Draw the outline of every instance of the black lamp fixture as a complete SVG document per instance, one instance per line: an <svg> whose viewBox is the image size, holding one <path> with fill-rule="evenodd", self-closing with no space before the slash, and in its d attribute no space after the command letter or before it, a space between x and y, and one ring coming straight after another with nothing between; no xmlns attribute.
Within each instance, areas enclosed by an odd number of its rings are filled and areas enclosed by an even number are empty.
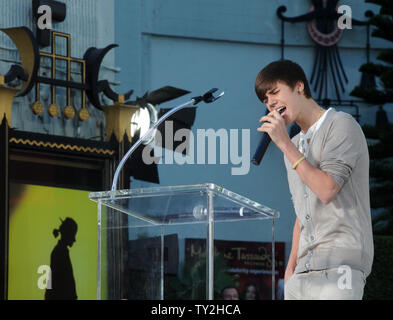
<svg viewBox="0 0 393 320"><path fill-rule="evenodd" d="M148 131L168 109L158 109L159 105L165 102L173 100L189 93L189 91L170 86L166 86L151 92L146 92L141 98L137 97L135 101L128 101L124 103L127 105L138 106L138 110L132 115L130 123L130 129L132 140L134 143ZM128 174L136 179L153 183L159 183L159 177L157 163L145 164L142 160L142 153L144 148L153 141L157 132L164 136L164 123L156 128L153 134L136 149L133 157L125 164L125 169L130 173ZM190 128L194 121L195 117L195 108L191 108L182 110L167 119L167 121L173 121L175 129L184 128ZM151 147L151 156L154 157L154 149ZM164 145L158 145L164 148ZM156 143L161 140L159 138Z"/></svg>

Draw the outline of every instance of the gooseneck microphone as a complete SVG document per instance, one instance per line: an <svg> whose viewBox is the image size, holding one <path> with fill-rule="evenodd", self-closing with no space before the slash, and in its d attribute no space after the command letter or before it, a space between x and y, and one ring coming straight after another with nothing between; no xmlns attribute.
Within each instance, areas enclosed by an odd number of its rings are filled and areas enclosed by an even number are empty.
<svg viewBox="0 0 393 320"><path fill-rule="evenodd" d="M151 126L147 132L134 143L128 151L123 157L120 161L118 165L114 174L111 191L116 191L118 179L120 174L121 170L128 159L132 154L139 146L142 142L147 140L158 126L173 114L182 109L190 106L194 106L198 104L202 101L208 104L214 102L225 94L223 92L217 96L212 95L219 89L213 88L202 96L198 96L193 98L185 103L182 104L174 108L167 112ZM112 201L114 196L112 195Z"/></svg>
<svg viewBox="0 0 393 320"><path fill-rule="evenodd" d="M254 165L259 165L271 141L271 139L268 133L264 132L263 133L263 134L259 144L253 157L252 160L251 160ZM286 108L282 108L277 111L281 114L285 109ZM265 114L265 116L269 114L269 110L267 110Z"/></svg>

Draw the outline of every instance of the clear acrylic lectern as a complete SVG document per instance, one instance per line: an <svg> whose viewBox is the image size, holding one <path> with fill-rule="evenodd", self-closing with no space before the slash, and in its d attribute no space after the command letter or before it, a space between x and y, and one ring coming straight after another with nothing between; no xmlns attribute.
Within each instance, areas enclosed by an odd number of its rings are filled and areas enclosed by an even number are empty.
<svg viewBox="0 0 393 320"><path fill-rule="evenodd" d="M220 288L216 285L215 281L223 283L222 270L216 270L223 265L214 250L214 239L244 240L246 236L261 241L271 243L272 300L274 298L275 286L274 219L279 217L279 213L274 210L214 184L173 186L89 193L89 198L98 204L98 268L97 299L145 299L149 300L166 299L215 299ZM200 259L190 262L189 257L185 255L185 239L202 239L204 252L198 251ZM259 230L251 234L252 230Z"/></svg>

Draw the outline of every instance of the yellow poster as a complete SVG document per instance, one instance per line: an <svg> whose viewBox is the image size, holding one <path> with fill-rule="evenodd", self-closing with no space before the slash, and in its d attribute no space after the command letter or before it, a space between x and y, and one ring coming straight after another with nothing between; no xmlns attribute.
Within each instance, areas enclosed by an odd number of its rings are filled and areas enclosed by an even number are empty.
<svg viewBox="0 0 393 320"><path fill-rule="evenodd" d="M89 200L88 196L89 192L85 191L33 185L17 184L10 184L9 248L8 299L13 300L73 299L86 300L97 299L97 208L95 203Z"/></svg>

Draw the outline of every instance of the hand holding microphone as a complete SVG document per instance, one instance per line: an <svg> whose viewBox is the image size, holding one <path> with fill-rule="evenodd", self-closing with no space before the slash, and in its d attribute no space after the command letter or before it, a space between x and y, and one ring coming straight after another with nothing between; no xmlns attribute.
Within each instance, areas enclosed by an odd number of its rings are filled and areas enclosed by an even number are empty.
<svg viewBox="0 0 393 320"><path fill-rule="evenodd" d="M255 153L252 159L252 164L259 165L272 139L271 135L273 136L273 140L277 140L274 138L277 138L272 131L273 128L277 126L277 121L281 120L277 118L278 115L275 116L275 110L270 113L267 109L265 116L261 118L260 122L264 122L258 130L263 132L262 137ZM282 107L277 110L280 115L285 111L286 107ZM269 133L266 131L262 131L262 125L266 127L263 129L268 129ZM285 134L286 130L284 125ZM288 134L287 134L288 138L289 138Z"/></svg>

